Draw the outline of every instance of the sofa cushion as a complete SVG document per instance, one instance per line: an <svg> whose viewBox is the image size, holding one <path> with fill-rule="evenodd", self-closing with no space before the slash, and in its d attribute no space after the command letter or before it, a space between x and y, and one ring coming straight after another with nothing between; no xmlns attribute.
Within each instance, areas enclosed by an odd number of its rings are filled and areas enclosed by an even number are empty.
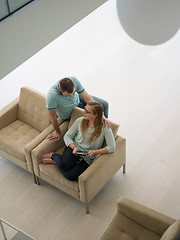
<svg viewBox="0 0 180 240"><path fill-rule="evenodd" d="M14 156L23 161L25 161L25 157L24 146L36 137L39 133L40 132L30 126L18 120L16 120L16 121L4 128L0 130L0 149Z"/></svg>
<svg viewBox="0 0 180 240"><path fill-rule="evenodd" d="M102 235L101 234L100 240L159 240L160 238L160 236L144 227L136 222L125 216L123 214L117 213L107 228Z"/></svg>
<svg viewBox="0 0 180 240"><path fill-rule="evenodd" d="M77 181L70 181L65 178L64 177L61 173L57 166L52 164L39 164L39 166L40 172L41 172L45 175L49 177L56 182L62 185L66 186L66 187L79 192L79 188L78 183Z"/></svg>
<svg viewBox="0 0 180 240"><path fill-rule="evenodd" d="M56 165L48 164L39 164L40 172L41 172L47 176L49 176L53 179L60 184L64 185L69 188L71 189L79 192L79 188L78 183L77 181L70 181L65 178L64 177L61 173L57 166ZM58 154L62 154L64 150L65 146L65 145L59 149L56 153Z"/></svg>
<svg viewBox="0 0 180 240"><path fill-rule="evenodd" d="M119 129L119 125L114 123L110 121L111 128L114 136L116 140L118 129Z"/></svg>
<svg viewBox="0 0 180 240"><path fill-rule="evenodd" d="M68 130L70 128L77 118L84 116L83 115L83 109L79 108L80 107L75 107L72 112L70 121L68 126Z"/></svg>
<svg viewBox="0 0 180 240"><path fill-rule="evenodd" d="M50 125L50 120L48 112L46 108L46 103L45 96L39 92L38 92L27 87L25 87L21 88L18 109L18 119L23 122L29 125L33 128L41 132L42 131L49 125Z"/></svg>
<svg viewBox="0 0 180 240"><path fill-rule="evenodd" d="M165 231L160 240L176 240L180 239L180 220L177 221L173 224Z"/></svg>

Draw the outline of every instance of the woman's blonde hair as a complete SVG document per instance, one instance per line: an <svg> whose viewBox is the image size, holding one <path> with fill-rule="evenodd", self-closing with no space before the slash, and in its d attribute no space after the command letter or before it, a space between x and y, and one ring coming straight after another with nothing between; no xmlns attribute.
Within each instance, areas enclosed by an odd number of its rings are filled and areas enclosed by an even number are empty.
<svg viewBox="0 0 180 240"><path fill-rule="evenodd" d="M103 110L103 105L98 102L94 101L91 101L87 103L88 106L92 106L93 108L93 114L96 114L96 117L94 123L95 130L94 131L90 136L88 140L89 145L92 141L95 141L101 134L103 122L102 124ZM88 128L89 121L87 119L83 119L81 123L81 131L83 137Z"/></svg>

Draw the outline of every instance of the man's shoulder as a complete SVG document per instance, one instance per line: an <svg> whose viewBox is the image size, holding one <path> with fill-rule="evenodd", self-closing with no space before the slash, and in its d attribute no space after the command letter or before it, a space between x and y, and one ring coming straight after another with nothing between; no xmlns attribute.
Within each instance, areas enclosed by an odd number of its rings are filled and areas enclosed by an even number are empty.
<svg viewBox="0 0 180 240"><path fill-rule="evenodd" d="M69 76L67 77L73 81L76 80L74 81L78 81L78 80L75 76Z"/></svg>
<svg viewBox="0 0 180 240"><path fill-rule="evenodd" d="M58 84L55 84L51 86L47 94L47 95L51 95L54 96L58 95L57 86L56 85Z"/></svg>
<svg viewBox="0 0 180 240"><path fill-rule="evenodd" d="M75 85L79 83L80 81L74 76L69 76L68 78L72 80Z"/></svg>
<svg viewBox="0 0 180 240"><path fill-rule="evenodd" d="M59 95L55 85L53 85L49 90L46 96L46 101L56 101L59 97Z"/></svg>
<svg viewBox="0 0 180 240"><path fill-rule="evenodd" d="M82 93L85 89L84 88L79 80L78 78L77 80L77 78L73 76L74 77L69 77L73 82L75 87L75 91L78 93Z"/></svg>

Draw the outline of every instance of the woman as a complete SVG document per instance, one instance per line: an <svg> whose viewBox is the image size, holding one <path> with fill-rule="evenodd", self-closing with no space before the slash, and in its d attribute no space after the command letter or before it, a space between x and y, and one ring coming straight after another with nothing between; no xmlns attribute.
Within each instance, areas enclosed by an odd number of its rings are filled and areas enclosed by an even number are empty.
<svg viewBox="0 0 180 240"><path fill-rule="evenodd" d="M92 102L88 102L84 110L84 116L77 119L76 120L71 127L64 136L64 140L66 147L62 155L52 153L52 152L42 155L39 160L39 163L49 163L56 164L63 175L66 179L73 181L77 180L80 175L92 164L94 159L100 154L105 154L110 153L115 151L115 142L113 134L111 129L106 126L104 127L102 122L103 112L103 106L99 103L95 101L90 101ZM75 154L80 151L87 152L86 156ZM103 147L102 146L105 139L107 146Z"/></svg>

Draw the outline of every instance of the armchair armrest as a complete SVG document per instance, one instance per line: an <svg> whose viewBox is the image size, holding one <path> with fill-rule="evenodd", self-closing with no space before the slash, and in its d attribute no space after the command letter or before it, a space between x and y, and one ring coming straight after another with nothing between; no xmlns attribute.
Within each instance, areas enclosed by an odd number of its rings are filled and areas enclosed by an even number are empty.
<svg viewBox="0 0 180 240"><path fill-rule="evenodd" d="M32 173L33 173L33 166L31 156L31 151L36 147L45 139L46 139L47 135L53 131L53 127L52 124L50 125L35 138L25 146L24 151L25 149L25 155L26 157L28 170Z"/></svg>
<svg viewBox="0 0 180 240"><path fill-rule="evenodd" d="M55 152L64 145L63 137L64 135L67 131L69 123L69 121L65 121L64 123L60 125L61 137L58 142L56 139L50 140L45 139L38 145L33 149L31 151L31 159L28 160L32 160L34 172L36 176L40 176L39 165L38 161L39 157L45 153L51 152Z"/></svg>
<svg viewBox="0 0 180 240"><path fill-rule="evenodd" d="M152 231L161 236L169 226L173 224L176 220L154 210L143 205L133 201L124 197L121 197L118 202L117 204L117 208L118 212L130 218L139 224Z"/></svg>
<svg viewBox="0 0 180 240"><path fill-rule="evenodd" d="M88 204L91 200L96 194L115 174L125 163L126 161L126 141L123 137L118 136L116 140L116 148L115 152L107 154L102 155L95 160L86 170L86 171L81 174L78 179L79 183L80 193L80 200Z"/></svg>
<svg viewBox="0 0 180 240"><path fill-rule="evenodd" d="M7 126L13 122L17 120L17 116L18 116L17 114L19 98L17 98L14 100L2 109L0 111L0 129L1 129Z"/></svg>

